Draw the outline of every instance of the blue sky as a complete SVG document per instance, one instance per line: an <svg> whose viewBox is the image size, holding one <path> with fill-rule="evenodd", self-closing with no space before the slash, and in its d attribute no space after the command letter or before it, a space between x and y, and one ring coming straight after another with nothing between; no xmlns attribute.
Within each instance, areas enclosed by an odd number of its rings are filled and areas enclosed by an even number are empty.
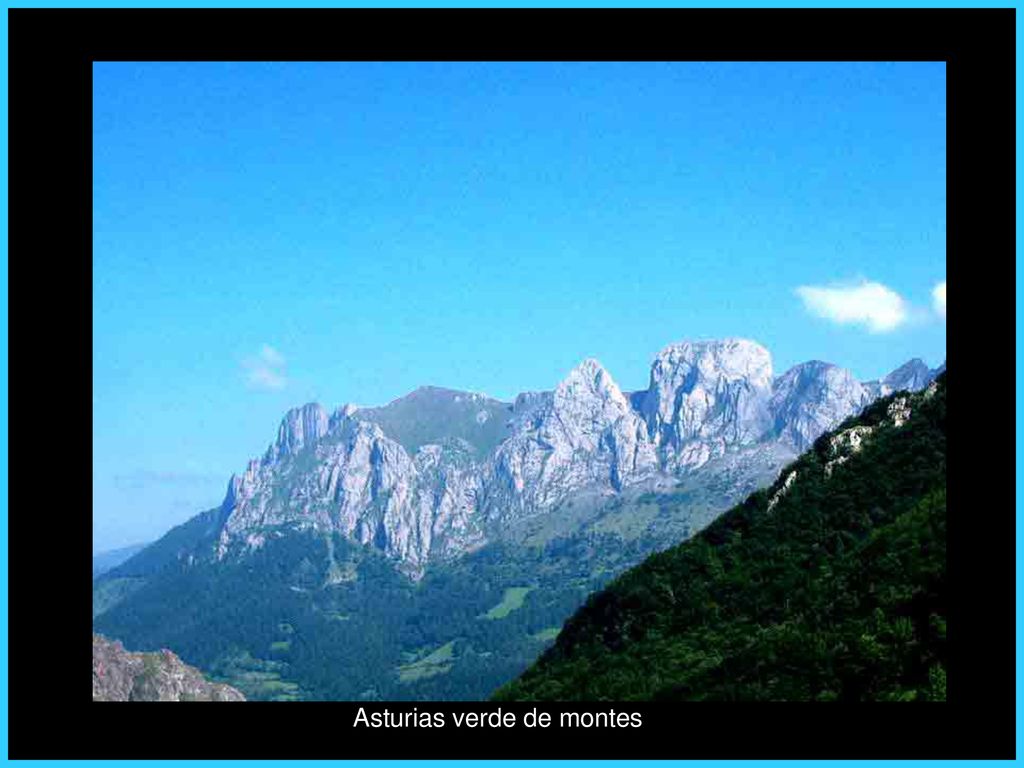
<svg viewBox="0 0 1024 768"><path fill-rule="evenodd" d="M688 338L749 337L771 349L777 372L814 357L850 367L862 380L879 376L914 356L936 366L945 359L945 69L943 63L839 64L618 63L402 64L101 63L94 66L94 547L99 550L150 539L221 499L229 476L265 448L286 408L316 399L326 405L384 403L426 383L510 397L523 390L552 388L581 358L597 356L625 390L643 388L652 356L667 343Z"/></svg>

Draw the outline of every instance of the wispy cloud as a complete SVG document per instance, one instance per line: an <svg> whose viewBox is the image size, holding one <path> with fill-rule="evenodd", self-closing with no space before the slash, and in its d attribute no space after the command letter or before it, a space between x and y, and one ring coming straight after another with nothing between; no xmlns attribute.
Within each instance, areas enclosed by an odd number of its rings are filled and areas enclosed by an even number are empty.
<svg viewBox="0 0 1024 768"><path fill-rule="evenodd" d="M287 377L285 371L285 358L280 352L269 345L264 343L258 355L243 360L243 367L246 372L246 380L252 388L267 390L282 390L287 384Z"/></svg>
<svg viewBox="0 0 1024 768"><path fill-rule="evenodd" d="M943 318L946 318L946 281L944 280L935 286L932 293L933 301L933 305L935 312Z"/></svg>
<svg viewBox="0 0 1024 768"><path fill-rule="evenodd" d="M819 317L844 325L864 325L870 333L885 333L896 329L907 321L909 314L908 305L900 295L881 283L864 280L855 284L820 286L802 286L797 288L796 292L809 312Z"/></svg>

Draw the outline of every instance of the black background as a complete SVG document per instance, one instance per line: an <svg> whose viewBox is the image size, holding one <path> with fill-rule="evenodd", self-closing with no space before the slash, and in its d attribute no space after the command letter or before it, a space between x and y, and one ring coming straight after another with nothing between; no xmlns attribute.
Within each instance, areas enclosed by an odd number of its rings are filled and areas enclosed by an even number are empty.
<svg viewBox="0 0 1024 768"><path fill-rule="evenodd" d="M18 10L9 10L10 328L9 757L88 758L386 758L1015 757L1015 658L1014 386L1015 335L1015 10L514 10L310 10ZM948 702L927 704L731 704L539 705L554 714L563 709L642 712L643 728L559 730L352 729L357 703L250 703L236 707L144 706L90 701L91 572L91 245L91 62L97 60L939 60L947 62L947 278L952 284L954 318L946 333L953 382L949 540L950 595ZM497 709L484 703L370 705L374 709L446 711ZM520 715L533 705L502 705Z"/></svg>

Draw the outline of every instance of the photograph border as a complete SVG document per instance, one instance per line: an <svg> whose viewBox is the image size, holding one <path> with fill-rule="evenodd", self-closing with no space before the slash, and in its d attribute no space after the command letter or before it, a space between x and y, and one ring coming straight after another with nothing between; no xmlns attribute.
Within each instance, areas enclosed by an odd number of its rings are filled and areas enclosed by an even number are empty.
<svg viewBox="0 0 1024 768"><path fill-rule="evenodd" d="M1015 284L1015 119L1015 9L903 9L389 10L9 9L9 317L15 320L8 353L19 375L10 383L11 429L8 541L8 745L10 758L1008 758L1015 757L1015 519L1001 489L1015 455L999 415L992 416L1015 350ZM91 629L91 518L92 490L92 66L95 61L590 61L945 61L947 85L947 270L960 308L946 338L956 379L950 520L949 701L929 704L642 704L623 705L644 715L643 729L540 733L513 740L448 728L397 734L351 726L359 706L406 711L529 711L535 705L476 702L401 703L299 702L283 709L265 701L205 714L178 707L151 710L90 701L87 654ZM596 704L536 704L544 711L608 711ZM55 736L62 723L73 723L85 741ZM974 389L956 370L975 370ZM244 734L277 734L257 740Z"/></svg>

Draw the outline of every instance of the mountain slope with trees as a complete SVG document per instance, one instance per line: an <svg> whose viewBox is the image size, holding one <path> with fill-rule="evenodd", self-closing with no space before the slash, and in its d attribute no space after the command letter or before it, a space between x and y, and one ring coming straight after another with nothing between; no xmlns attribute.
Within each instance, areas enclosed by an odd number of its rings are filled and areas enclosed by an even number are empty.
<svg viewBox="0 0 1024 768"><path fill-rule="evenodd" d="M496 692L499 700L945 700L946 663L946 373L920 394L897 393L878 401L820 438L767 489L756 492L688 542L649 558L596 594L566 623L556 642L524 675Z"/></svg>

